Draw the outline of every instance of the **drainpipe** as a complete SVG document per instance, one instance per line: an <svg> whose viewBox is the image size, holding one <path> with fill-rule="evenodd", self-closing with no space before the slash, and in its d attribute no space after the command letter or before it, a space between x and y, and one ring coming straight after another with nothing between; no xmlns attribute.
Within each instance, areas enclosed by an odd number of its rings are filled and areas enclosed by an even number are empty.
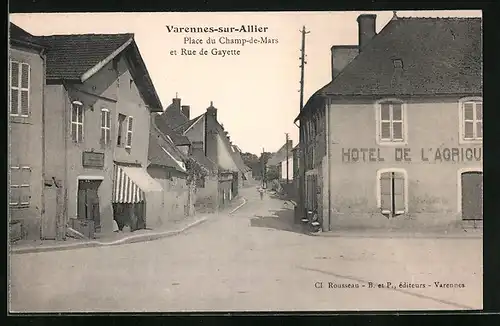
<svg viewBox="0 0 500 326"><path fill-rule="evenodd" d="M324 231L330 231L331 229L331 183L331 166L330 135L330 125L329 108L329 104L330 100L326 97L325 104L325 117L326 121L325 122L326 144L327 166L327 185L328 189L327 193L328 199L328 212L326 216L324 216L323 227ZM325 222L327 222L326 230L325 229Z"/></svg>
<svg viewBox="0 0 500 326"><path fill-rule="evenodd" d="M62 219L62 226L65 230L65 225L68 221L68 171L67 167L68 163L67 159L68 145L68 116L67 97L65 97L65 92L68 92L68 96L69 94L67 85L63 80L63 90L62 94L63 112L64 110L63 117L64 121L63 122L63 128L64 150L64 180L63 182L64 186L63 193L64 201ZM65 232L63 235L63 239L67 238L66 237Z"/></svg>
<svg viewBox="0 0 500 326"><path fill-rule="evenodd" d="M45 51L43 48L40 52L40 56L42 59L42 113L41 111L42 117L42 121L41 125L42 129L42 167L41 165L42 176L41 203L40 230L40 238L44 237L43 236L42 226L43 224L43 220L45 213L45 182L46 176L45 169L46 161L45 163L46 157L46 147L45 140L46 142L45 127L45 95L46 73L46 58Z"/></svg>

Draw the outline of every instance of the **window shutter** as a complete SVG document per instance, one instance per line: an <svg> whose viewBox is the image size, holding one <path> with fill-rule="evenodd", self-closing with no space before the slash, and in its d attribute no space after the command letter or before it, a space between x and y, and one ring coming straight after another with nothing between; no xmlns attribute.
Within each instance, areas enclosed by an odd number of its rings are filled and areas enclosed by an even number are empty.
<svg viewBox="0 0 500 326"><path fill-rule="evenodd" d="M132 143L132 139L133 121L133 117L130 116L128 119L127 130L127 136L126 145L127 147L131 147Z"/></svg>
<svg viewBox="0 0 500 326"><path fill-rule="evenodd" d="M390 172L386 172L381 174L380 179L380 187L381 203L381 207L380 207L383 214L388 214L391 212L391 208L392 204L391 197L392 192L391 189L391 177Z"/></svg>
<svg viewBox="0 0 500 326"><path fill-rule="evenodd" d="M11 90L10 97L11 95L10 102L11 105L10 110L11 114L18 115L19 113L19 63L12 61L11 64L11 85L10 83Z"/></svg>
<svg viewBox="0 0 500 326"><path fill-rule="evenodd" d="M394 193L393 195L394 199L395 215L402 214L404 214L405 210L404 195L404 175L400 173L394 173Z"/></svg>
<svg viewBox="0 0 500 326"><path fill-rule="evenodd" d="M30 70L30 66L27 64L22 64L21 67L21 115L25 116L29 115L29 90Z"/></svg>

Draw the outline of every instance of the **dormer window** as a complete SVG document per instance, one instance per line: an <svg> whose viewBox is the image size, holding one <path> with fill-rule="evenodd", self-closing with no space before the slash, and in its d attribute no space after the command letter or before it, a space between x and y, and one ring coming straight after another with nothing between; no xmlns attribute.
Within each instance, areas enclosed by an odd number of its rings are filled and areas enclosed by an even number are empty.
<svg viewBox="0 0 500 326"><path fill-rule="evenodd" d="M395 69L402 69L403 67L403 63L401 59L393 59L393 65Z"/></svg>

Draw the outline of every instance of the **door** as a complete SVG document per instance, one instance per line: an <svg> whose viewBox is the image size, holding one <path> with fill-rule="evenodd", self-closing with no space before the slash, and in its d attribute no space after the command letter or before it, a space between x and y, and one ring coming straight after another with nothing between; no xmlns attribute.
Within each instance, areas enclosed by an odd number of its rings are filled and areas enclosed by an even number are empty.
<svg viewBox="0 0 500 326"><path fill-rule="evenodd" d="M41 235L41 239L56 239L57 229L57 212L58 214L57 205L57 189L55 185L51 183L45 183L44 192L44 211L42 216Z"/></svg>
<svg viewBox="0 0 500 326"><path fill-rule="evenodd" d="M101 180L79 180L78 189L77 208L78 206L78 219L88 219L94 221L95 229L97 231L99 231L101 227L100 224L100 212L98 190Z"/></svg>
<svg viewBox="0 0 500 326"><path fill-rule="evenodd" d="M461 174L462 194L462 216L463 220L483 220L483 203L482 199L483 195L483 177L482 172L466 172Z"/></svg>

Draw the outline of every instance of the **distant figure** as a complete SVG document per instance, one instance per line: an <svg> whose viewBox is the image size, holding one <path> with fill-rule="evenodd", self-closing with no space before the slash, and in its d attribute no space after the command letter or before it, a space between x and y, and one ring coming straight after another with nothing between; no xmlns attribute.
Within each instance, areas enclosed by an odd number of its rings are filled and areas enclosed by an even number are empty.
<svg viewBox="0 0 500 326"><path fill-rule="evenodd" d="M260 197L261 200L263 200L264 190L262 187L259 187L258 190Z"/></svg>

